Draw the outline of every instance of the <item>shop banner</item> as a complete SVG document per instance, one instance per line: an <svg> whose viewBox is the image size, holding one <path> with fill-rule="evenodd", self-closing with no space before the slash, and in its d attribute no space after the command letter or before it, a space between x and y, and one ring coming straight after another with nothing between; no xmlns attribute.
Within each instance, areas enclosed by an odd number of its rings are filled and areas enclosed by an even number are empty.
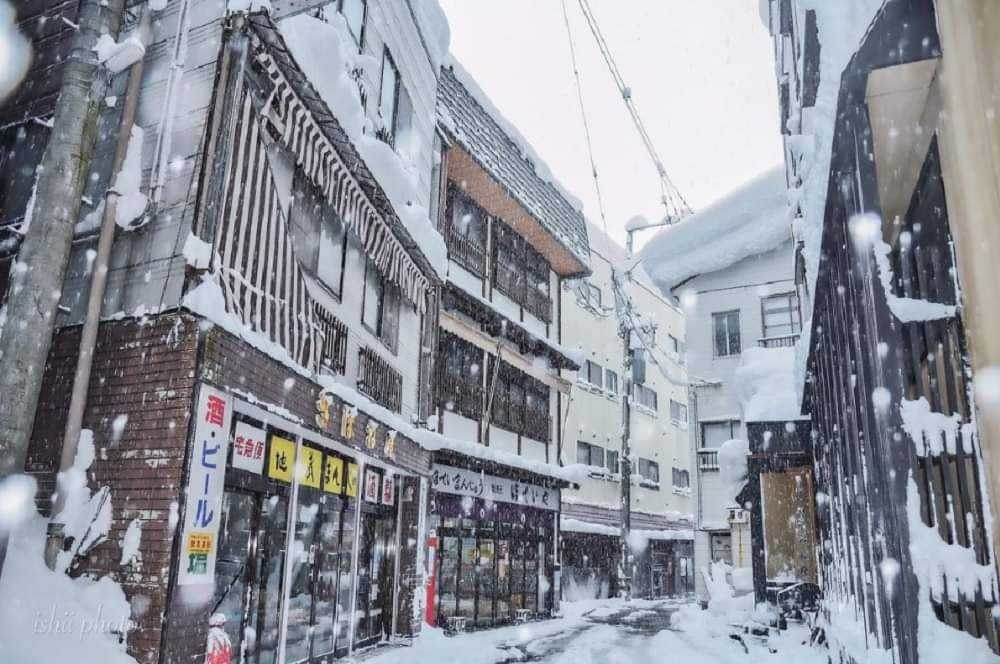
<svg viewBox="0 0 1000 664"><path fill-rule="evenodd" d="M203 383L200 387L188 483L185 489L185 510L178 580L179 585L214 584L218 534L221 515L228 444L232 415L232 404L228 395Z"/></svg>
<svg viewBox="0 0 1000 664"><path fill-rule="evenodd" d="M385 505L391 506L395 504L395 478L391 477L387 474L383 481L381 499L382 504Z"/></svg>
<svg viewBox="0 0 1000 664"><path fill-rule="evenodd" d="M364 496L365 501L373 503L378 503L380 498L380 477L378 473L371 469L366 469L365 473Z"/></svg>
<svg viewBox="0 0 1000 664"><path fill-rule="evenodd" d="M233 452L232 467L251 472L257 475L261 475L263 471L264 459L265 431L242 421L237 421L235 430Z"/></svg>
<svg viewBox="0 0 1000 664"><path fill-rule="evenodd" d="M479 498L487 501L507 503L555 511L559 509L559 491L515 480L453 467L435 464L431 475L431 490L439 492Z"/></svg>
<svg viewBox="0 0 1000 664"><path fill-rule="evenodd" d="M343 469L344 463L342 459L338 457L330 455L326 455L323 488L325 491L336 494L342 493L343 489Z"/></svg>

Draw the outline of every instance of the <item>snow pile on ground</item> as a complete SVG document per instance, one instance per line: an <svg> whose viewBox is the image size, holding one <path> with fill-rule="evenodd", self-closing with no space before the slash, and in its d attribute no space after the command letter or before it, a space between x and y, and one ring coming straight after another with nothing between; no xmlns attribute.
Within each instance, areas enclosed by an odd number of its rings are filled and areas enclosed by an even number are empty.
<svg viewBox="0 0 1000 664"><path fill-rule="evenodd" d="M723 269L745 258L771 250L790 240L792 219L788 202L784 170L780 167L775 167L747 183L721 200L658 233L641 249L641 257L646 268L662 289L669 290L689 277ZM794 267L789 264L789 276Z"/></svg>
<svg viewBox="0 0 1000 664"><path fill-rule="evenodd" d="M768 348L750 347L742 351L740 364L734 373L733 386L742 406L744 420L750 422L783 421L799 419L801 415L795 382L795 350L791 347Z"/></svg>
<svg viewBox="0 0 1000 664"><path fill-rule="evenodd" d="M447 272L447 250L443 239L431 221L427 207L419 203L426 196L420 186L418 168L400 155L387 144L375 137L375 128L365 114L354 72L368 70L376 74L380 65L372 57L360 54L348 45L353 44L344 19L339 13L334 13L326 21L304 14L281 20L280 31L296 62L338 121L389 199L394 210L410 235L439 276L443 279ZM425 7L428 24L441 20ZM418 154L423 146L411 145L411 153ZM401 141L398 136L396 143L416 141L416 135L411 135L408 141Z"/></svg>
<svg viewBox="0 0 1000 664"><path fill-rule="evenodd" d="M748 471L749 444L746 440L733 439L723 443L718 450L718 458L720 478L726 491L726 498L735 505L736 497L747 483Z"/></svg>
<svg viewBox="0 0 1000 664"><path fill-rule="evenodd" d="M94 459L93 437L84 431L74 467L66 473L61 485L68 493L64 516L66 536L75 538L70 551L60 554L55 572L46 568L43 556L48 522L34 511L34 481L18 481L12 486L10 477L0 488L0 500L14 498L22 507L19 514L6 514L13 509L6 505L4 523L17 524L10 534L9 548L0 579L0 660L5 664L34 664L38 662L100 662L104 664L135 664L135 660L125 653L125 638L131 626L131 609L121 587L110 578L72 578L63 571L69 567L74 552L83 551L106 537L110 524L110 499L106 488L91 495L86 483L86 471ZM25 486L30 487L30 495L24 496Z"/></svg>

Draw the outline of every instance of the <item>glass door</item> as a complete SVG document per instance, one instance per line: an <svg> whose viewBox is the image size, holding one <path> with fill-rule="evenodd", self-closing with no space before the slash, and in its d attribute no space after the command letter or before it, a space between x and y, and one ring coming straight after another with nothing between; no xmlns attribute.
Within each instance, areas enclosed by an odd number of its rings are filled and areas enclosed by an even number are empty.
<svg viewBox="0 0 1000 664"><path fill-rule="evenodd" d="M336 649L336 633L338 582L341 567L340 562L341 553L340 528L343 512L339 501L326 496L326 503L320 512L317 533L317 550L315 563L313 639L312 656L314 660L331 659Z"/></svg>
<svg viewBox="0 0 1000 664"><path fill-rule="evenodd" d="M321 497L318 491L300 486L296 509L295 534L292 552L286 634L286 660L291 663L304 662L309 661L313 620L314 572L314 563L317 557L317 528Z"/></svg>
<svg viewBox="0 0 1000 664"><path fill-rule="evenodd" d="M447 626L447 619L456 615L457 591L456 583L459 566L459 539L452 531L445 535L442 528L440 553L438 557L438 626Z"/></svg>
<svg viewBox="0 0 1000 664"><path fill-rule="evenodd" d="M277 661L280 625L280 610L288 513L288 500L283 496L274 495L269 497L258 496L261 513L257 535L257 549L254 562L253 581L247 625L246 661L255 664L273 664Z"/></svg>
<svg viewBox="0 0 1000 664"><path fill-rule="evenodd" d="M251 579L251 567L249 563L255 543L254 531L258 515L258 503L253 494L235 491L226 491L223 498L218 550L215 575L215 599L212 614L220 613L226 616L225 630L229 637L234 653L241 653L244 645L243 626L247 618L247 602Z"/></svg>
<svg viewBox="0 0 1000 664"><path fill-rule="evenodd" d="M361 537L358 561L356 648L376 642L384 636L388 637L391 629L395 565L395 515L391 511L364 506L361 518Z"/></svg>
<svg viewBox="0 0 1000 664"><path fill-rule="evenodd" d="M496 579L495 602L495 615L498 622L510 620L511 564L511 555L510 542L506 532L507 527L504 523L497 526L503 528L497 541L496 550Z"/></svg>
<svg viewBox="0 0 1000 664"><path fill-rule="evenodd" d="M478 557L476 568L478 602L476 624L481 625L491 625L494 618L494 598L496 593L495 560L495 540L493 536L492 524L488 522L484 524L485 528L479 531L477 551Z"/></svg>

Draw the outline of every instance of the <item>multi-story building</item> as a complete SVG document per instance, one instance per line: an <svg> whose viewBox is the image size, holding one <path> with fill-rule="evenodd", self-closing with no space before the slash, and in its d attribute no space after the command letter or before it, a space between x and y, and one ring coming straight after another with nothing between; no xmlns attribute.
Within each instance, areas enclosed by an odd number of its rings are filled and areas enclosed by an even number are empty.
<svg viewBox="0 0 1000 664"><path fill-rule="evenodd" d="M773 0L765 17L774 37L788 183L797 216L797 274L805 319L796 384L811 419L811 454L815 469L819 542L816 554L824 596L823 611L830 644L841 661L994 661L1000 651L997 616L996 530L989 512L996 499L997 414L992 367L996 362L995 291L997 281L995 204L1000 186L995 170L997 137L992 100L996 95L996 33L1000 20L993 3L914 0L856 3L848 13L825 3Z"/></svg>
<svg viewBox="0 0 1000 664"><path fill-rule="evenodd" d="M615 304L613 267L625 264L627 253L600 229L589 226L591 276L563 283L560 307L564 322L563 343L577 351L582 363L567 400L561 446L563 461L592 467L578 489L563 492L562 535L563 595L577 598L617 595L621 560L622 491L620 465L622 438L625 354ZM631 499L632 593L649 597L680 595L693 591L691 462L689 446L684 317L680 307L663 296L639 264L623 282L635 312L646 368L644 382L634 385L630 401Z"/></svg>
<svg viewBox="0 0 1000 664"><path fill-rule="evenodd" d="M83 420L98 450L88 477L110 492L110 531L73 564L76 572L112 576L132 602L134 627L127 636L129 652L142 662L204 661L210 615L222 614L235 651L254 661L326 661L393 634L412 634L419 629L424 525L432 471L431 450L441 437L419 426L431 411L436 295L447 269L444 241L430 218L439 60L447 45L437 4L362 0L340 0L319 12L283 18L291 3L275 3L274 13L227 11L226 3L176 0L155 11L142 2L128 3L122 32L134 30L143 12L154 11L144 75L138 87L125 89L130 69L101 71L112 79L85 155L86 186L25 470L40 480L39 507L47 510L63 446L63 433L106 191L140 205L120 205ZM48 57L36 58L36 73L3 109L4 141L26 148L2 152L4 201L4 224L22 222L31 189L30 174L46 142L59 78L58 56L75 37L73 4L53 1L19 5L21 28ZM125 531L138 524L140 563L120 564ZM119 140L129 141L123 172L114 177L111 157ZM120 127L122 111L137 102L135 128ZM7 260L19 244L6 225Z"/></svg>
<svg viewBox="0 0 1000 664"><path fill-rule="evenodd" d="M587 228L581 212L553 181L525 141L513 130L457 62L442 69L438 98L440 163L435 172L435 186L442 196L437 219L448 246L448 274L440 302L436 388L433 405L437 431L450 442L435 453L429 526L437 547L428 620L450 627L488 626L554 610L558 605L559 524L560 488L568 484L558 462L570 386L559 372L578 369L578 359L561 341L565 325L560 297L562 279L589 275Z"/></svg>
<svg viewBox="0 0 1000 664"><path fill-rule="evenodd" d="M695 559L699 572L695 578L697 594L704 600L707 591L702 571L709 562L724 561L738 568L752 566L749 515L736 500L736 492L720 473L719 448L730 440L748 440L747 422L794 418L798 411L794 396L773 383L755 395L753 381L784 367L790 377L795 342L802 330L792 265L793 250L783 171L777 168L767 172L680 223L659 232L642 250L643 262L659 287L683 307L686 317L687 373L691 388L691 439L695 461Z"/></svg>

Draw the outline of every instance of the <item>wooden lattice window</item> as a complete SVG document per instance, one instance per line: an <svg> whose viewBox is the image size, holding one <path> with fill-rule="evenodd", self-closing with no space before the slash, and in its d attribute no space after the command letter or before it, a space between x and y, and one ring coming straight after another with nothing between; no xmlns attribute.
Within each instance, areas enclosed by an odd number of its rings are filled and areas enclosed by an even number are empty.
<svg viewBox="0 0 1000 664"><path fill-rule="evenodd" d="M367 347L362 347L359 352L358 389L374 401L395 412L400 412L402 404L402 375L373 350Z"/></svg>

